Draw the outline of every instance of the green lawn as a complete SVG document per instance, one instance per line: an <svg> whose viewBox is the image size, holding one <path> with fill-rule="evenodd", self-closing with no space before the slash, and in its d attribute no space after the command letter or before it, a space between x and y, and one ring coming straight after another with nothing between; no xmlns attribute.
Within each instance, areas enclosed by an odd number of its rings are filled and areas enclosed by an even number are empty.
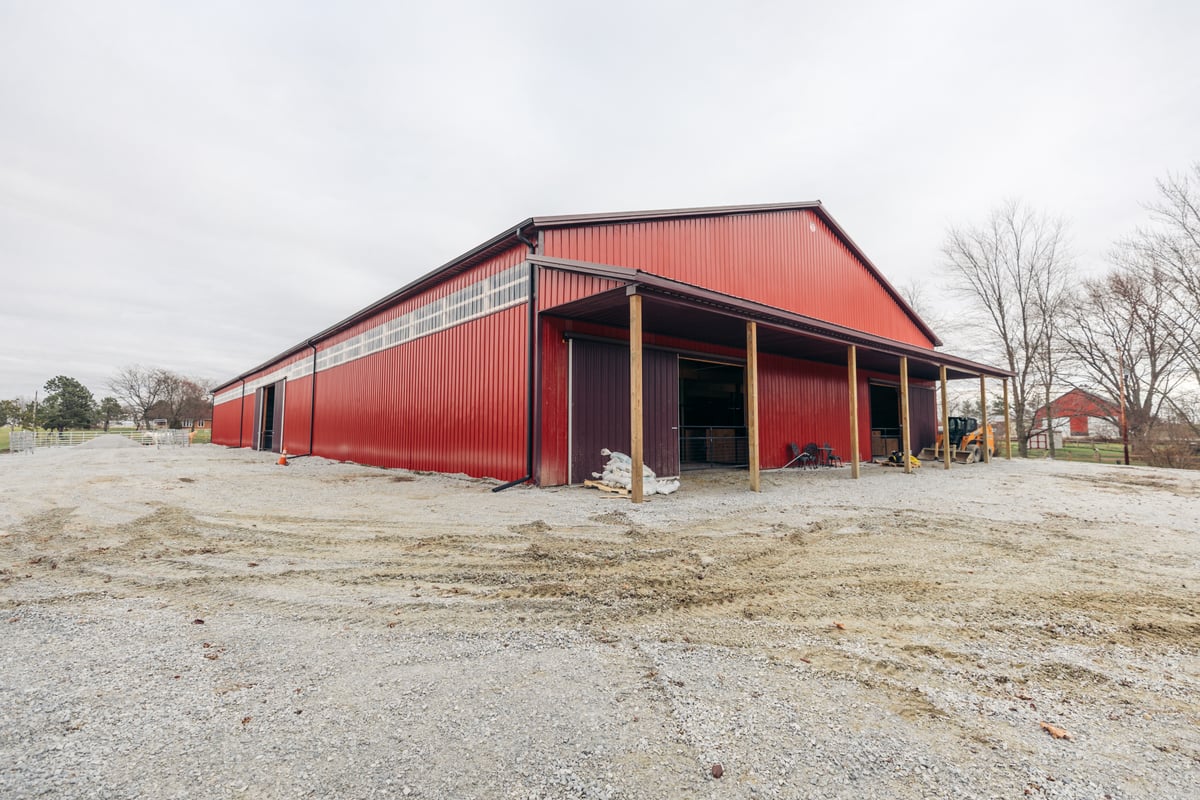
<svg viewBox="0 0 1200 800"><path fill-rule="evenodd" d="M1067 443L1062 447L1056 449L1055 457L1059 459L1094 463L1117 464L1123 464L1123 446L1119 443ZM1030 449L1028 453L1030 458L1042 458L1048 455L1048 450L1040 450ZM1131 452L1130 464L1144 465L1144 462L1138 459ZM1017 450L1014 444L1014 455Z"/></svg>

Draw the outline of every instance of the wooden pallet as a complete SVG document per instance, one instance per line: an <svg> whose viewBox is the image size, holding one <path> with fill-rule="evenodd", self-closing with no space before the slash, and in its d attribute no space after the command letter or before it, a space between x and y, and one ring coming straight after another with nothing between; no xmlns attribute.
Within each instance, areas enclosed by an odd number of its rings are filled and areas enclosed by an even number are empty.
<svg viewBox="0 0 1200 800"><path fill-rule="evenodd" d="M597 480L584 480L584 486L588 488L593 488L616 495L625 496L629 496L630 491L620 487L613 487L605 484Z"/></svg>

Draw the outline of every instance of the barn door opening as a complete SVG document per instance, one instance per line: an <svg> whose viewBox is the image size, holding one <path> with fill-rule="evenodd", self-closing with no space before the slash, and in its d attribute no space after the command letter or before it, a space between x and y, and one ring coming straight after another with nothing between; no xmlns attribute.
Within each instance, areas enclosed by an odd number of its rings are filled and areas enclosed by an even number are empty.
<svg viewBox="0 0 1200 800"><path fill-rule="evenodd" d="M283 431L284 389L285 381L281 380L273 384L260 388L256 392L256 449L280 453Z"/></svg>
<svg viewBox="0 0 1200 800"><path fill-rule="evenodd" d="M898 385L872 381L869 385L869 397L872 457L885 457L902 448L902 420L900 408L900 393ZM925 447L933 447L937 424L936 392L930 388L909 385L910 447L912 454L917 454Z"/></svg>
<svg viewBox="0 0 1200 800"><path fill-rule="evenodd" d="M745 367L740 365L681 357L679 364L680 444L680 460L683 470L719 466L744 466L748 464L748 445L745 402Z"/></svg>
<svg viewBox="0 0 1200 800"><path fill-rule="evenodd" d="M569 340L570 378L569 443L570 483L579 483L592 477L592 472L601 472L606 458L599 453L602 448L629 453L630 439L629 346L576 338ZM678 425L678 358L674 353L648 348L643 352L644 461L658 476L674 476L679 474Z"/></svg>
<svg viewBox="0 0 1200 800"><path fill-rule="evenodd" d="M870 382L868 398L870 411L871 453L873 458L881 457L885 458L893 452L901 449L901 419L899 386L892 384Z"/></svg>

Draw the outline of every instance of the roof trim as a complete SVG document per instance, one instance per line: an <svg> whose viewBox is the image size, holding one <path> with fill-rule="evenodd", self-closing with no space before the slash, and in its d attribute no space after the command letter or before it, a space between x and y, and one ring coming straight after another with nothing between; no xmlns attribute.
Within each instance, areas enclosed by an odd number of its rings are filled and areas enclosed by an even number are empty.
<svg viewBox="0 0 1200 800"><path fill-rule="evenodd" d="M824 208L820 200L783 203L738 205L665 209L532 217L531 222L540 229L578 226L601 223L608 224L615 223L648 221L668 219L715 216L730 216L742 214L792 210L811 210Z"/></svg>

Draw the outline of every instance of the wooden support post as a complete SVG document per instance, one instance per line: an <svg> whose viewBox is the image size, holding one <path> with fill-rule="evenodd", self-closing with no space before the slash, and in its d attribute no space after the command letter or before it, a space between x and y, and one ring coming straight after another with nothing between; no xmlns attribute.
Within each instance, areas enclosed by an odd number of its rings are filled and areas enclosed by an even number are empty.
<svg viewBox="0 0 1200 800"><path fill-rule="evenodd" d="M912 473L911 456L910 431L909 391L908 382L908 357L900 357L901 425L903 468L905 473Z"/></svg>
<svg viewBox="0 0 1200 800"><path fill-rule="evenodd" d="M984 457L984 462L990 464L991 456L987 434L989 426L988 420L986 384L986 377L980 374L980 394L981 416L982 446Z"/></svg>
<svg viewBox="0 0 1200 800"><path fill-rule="evenodd" d="M942 456L945 470L950 470L952 457L949 433L949 419L947 377L947 368L941 364L939 372L940 386L942 440Z"/></svg>
<svg viewBox="0 0 1200 800"><path fill-rule="evenodd" d="M642 297L636 293L629 296L630 306L630 330L629 334L630 354L630 371L631 499L633 503L642 503L644 499L643 467L644 463L643 438L643 357L642 334Z"/></svg>
<svg viewBox="0 0 1200 800"><path fill-rule="evenodd" d="M860 453L858 407L857 353L856 346L850 344L848 352L849 412L850 434L850 451L849 458L852 478L856 479L860 478Z"/></svg>
<svg viewBox="0 0 1200 800"><path fill-rule="evenodd" d="M746 412L748 432L748 450L750 485L751 491L761 492L760 471L758 405L757 340L756 322L749 320L746 324Z"/></svg>
<svg viewBox="0 0 1200 800"><path fill-rule="evenodd" d="M1012 455L1011 428L1011 415L1009 405L1009 399L1008 378L1003 378L1003 395L1005 431L1006 459L1011 461Z"/></svg>

